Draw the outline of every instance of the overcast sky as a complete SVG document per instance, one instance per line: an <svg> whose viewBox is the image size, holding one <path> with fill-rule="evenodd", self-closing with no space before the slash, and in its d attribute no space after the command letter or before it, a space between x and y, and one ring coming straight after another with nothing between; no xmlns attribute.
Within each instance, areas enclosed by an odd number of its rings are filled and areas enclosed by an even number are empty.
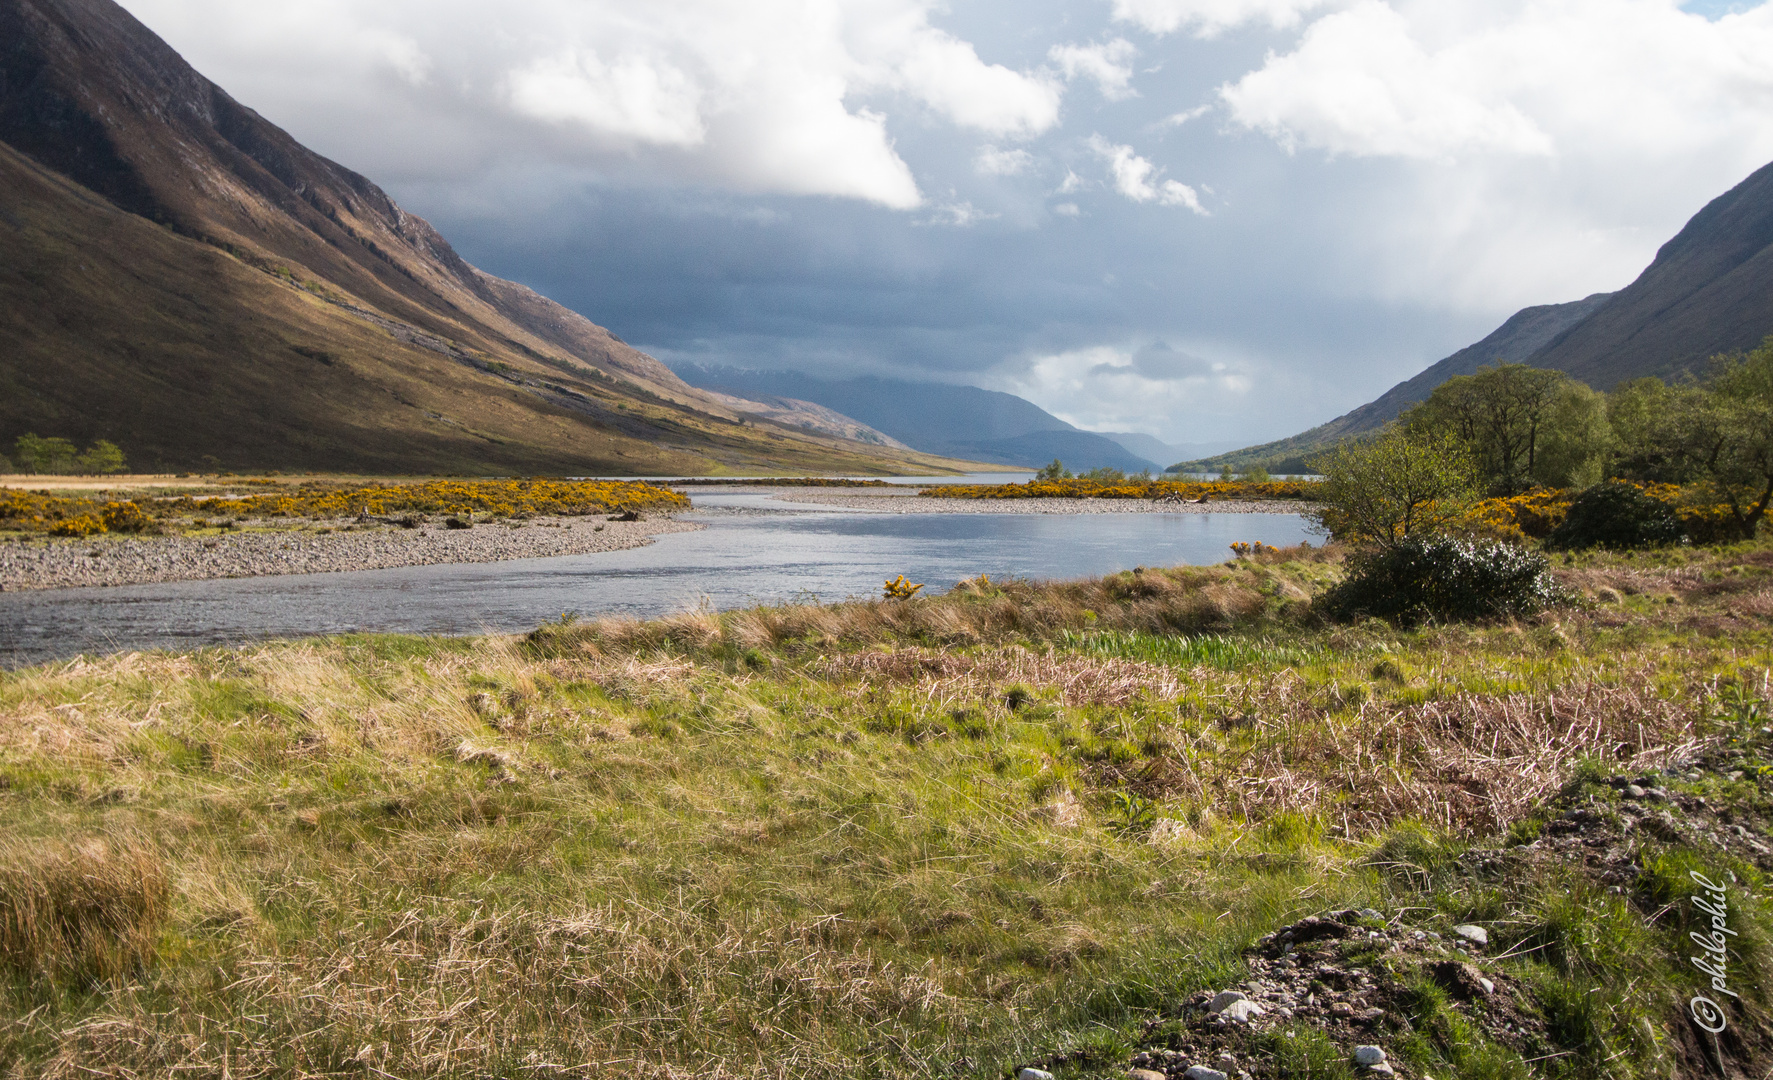
<svg viewBox="0 0 1773 1080"><path fill-rule="evenodd" d="M1175 442L1282 437L1338 415L1487 333L1520 306L1565 301L1626 285L1694 212L1773 157L1773 3L1649 0L821 0L122 0L208 76L310 146L375 179L485 270L529 284L665 360L939 379L1012 391L1087 429L1144 431Z"/></svg>

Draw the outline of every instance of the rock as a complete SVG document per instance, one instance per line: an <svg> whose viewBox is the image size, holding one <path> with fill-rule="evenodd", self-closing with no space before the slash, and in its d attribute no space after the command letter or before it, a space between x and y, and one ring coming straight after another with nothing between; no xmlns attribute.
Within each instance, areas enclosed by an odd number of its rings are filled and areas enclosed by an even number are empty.
<svg viewBox="0 0 1773 1080"><path fill-rule="evenodd" d="M1159 1071L1141 1068L1135 1068L1128 1071L1127 1075L1130 1080L1167 1080L1167 1075Z"/></svg>
<svg viewBox="0 0 1773 1080"><path fill-rule="evenodd" d="M1474 965L1456 960L1444 960L1428 965L1428 972L1437 985L1458 999L1468 1000L1490 992L1484 985L1487 981Z"/></svg>
<svg viewBox="0 0 1773 1080"><path fill-rule="evenodd" d="M1354 1064L1365 1066L1377 1065L1386 1061L1387 1055L1383 1049L1375 1045L1359 1045L1354 1048L1353 1055Z"/></svg>
<svg viewBox="0 0 1773 1080"><path fill-rule="evenodd" d="M1017 1075L1017 1080L1055 1080L1054 1075L1043 1070L1025 1066Z"/></svg>
<svg viewBox="0 0 1773 1080"><path fill-rule="evenodd" d="M1389 1063L1381 1062L1367 1068L1367 1073L1384 1076L1390 1076L1395 1074L1395 1071Z"/></svg>
<svg viewBox="0 0 1773 1080"><path fill-rule="evenodd" d="M1481 946L1488 945L1488 935L1486 930L1479 926L1468 924L1464 924L1453 927L1453 933L1471 943Z"/></svg>
<svg viewBox="0 0 1773 1080"><path fill-rule="evenodd" d="M1641 799L1645 797L1646 793L1646 789L1635 784L1628 784L1624 790L1625 797L1631 799Z"/></svg>
<svg viewBox="0 0 1773 1080"><path fill-rule="evenodd" d="M1227 1073L1204 1066L1196 1065L1190 1067L1183 1075L1184 1080L1228 1080Z"/></svg>
<svg viewBox="0 0 1773 1080"><path fill-rule="evenodd" d="M1382 913L1375 909L1370 908L1366 908L1356 912L1360 917L1364 919L1379 921L1383 921L1384 917Z"/></svg>
<svg viewBox="0 0 1773 1080"><path fill-rule="evenodd" d="M1210 1013L1220 1013L1233 1003L1248 1000L1247 995L1241 991L1233 990L1224 990L1214 996L1208 1008Z"/></svg>
<svg viewBox="0 0 1773 1080"><path fill-rule="evenodd" d="M1220 1011L1218 1015L1238 1023L1246 1023L1264 1012L1263 1008L1255 1002L1246 999L1233 1002Z"/></svg>
<svg viewBox="0 0 1773 1080"><path fill-rule="evenodd" d="M1491 979L1480 977L1479 982L1483 990L1486 995L1494 993L1495 985Z"/></svg>

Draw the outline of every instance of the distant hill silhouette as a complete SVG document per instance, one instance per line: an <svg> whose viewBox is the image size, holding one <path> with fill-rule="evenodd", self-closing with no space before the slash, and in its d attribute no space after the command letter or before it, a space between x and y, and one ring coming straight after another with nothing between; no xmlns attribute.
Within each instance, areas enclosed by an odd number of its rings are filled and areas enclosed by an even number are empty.
<svg viewBox="0 0 1773 1080"><path fill-rule="evenodd" d="M1773 164L1767 165L1698 211L1632 284L1614 294L1596 294L1578 302L1523 309L1487 338L1436 364L1369 403L1326 424L1290 438L1181 464L1190 471L1262 464L1271 471L1298 471L1308 455L1349 437L1376 431L1448 379L1500 360L1562 371L1597 389L1608 390L1631 379L1649 376L1670 379L1698 371L1713 356L1755 348L1773 331Z"/></svg>
<svg viewBox="0 0 1773 1080"><path fill-rule="evenodd" d="M174 50L111 0L0 0L0 447L27 431L85 441L109 437L143 467L309 468L367 471L684 473L761 468L928 471L926 457L783 425L691 388L654 360L573 311L467 264L427 222L403 210L370 180L310 151L192 69Z"/></svg>
<svg viewBox="0 0 1773 1080"><path fill-rule="evenodd" d="M1112 438L1080 430L1016 395L966 386L868 378L826 379L788 371L751 371L738 368L678 365L677 372L692 386L747 398L774 397L811 401L851 418L925 453L1036 469L1058 458L1074 471L1110 466L1128 472L1162 469L1162 464L1132 453Z"/></svg>

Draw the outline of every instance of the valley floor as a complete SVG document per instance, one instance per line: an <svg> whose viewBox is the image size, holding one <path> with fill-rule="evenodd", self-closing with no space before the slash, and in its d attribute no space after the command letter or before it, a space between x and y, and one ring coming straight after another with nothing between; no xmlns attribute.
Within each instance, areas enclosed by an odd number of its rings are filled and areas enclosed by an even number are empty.
<svg viewBox="0 0 1773 1080"><path fill-rule="evenodd" d="M1164 1077L1367 1078L1376 1046L1390 1075L1415 1078L1764 1076L1773 1061L1773 712L1773 548L1747 547L1572 559L1557 571L1576 600L1533 621L1413 629L1317 622L1309 598L1342 572L1333 547L1063 583L967 581L942 597L549 624L522 638L344 637L175 653L127 653L0 674L0 1077L967 1077L996 1080L1031 1065L1070 1080L1148 1069Z"/></svg>

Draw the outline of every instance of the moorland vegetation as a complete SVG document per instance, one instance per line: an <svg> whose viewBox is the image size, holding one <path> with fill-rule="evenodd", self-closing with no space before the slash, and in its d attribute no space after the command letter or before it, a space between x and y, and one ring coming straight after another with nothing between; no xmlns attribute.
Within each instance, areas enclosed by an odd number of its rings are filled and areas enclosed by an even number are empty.
<svg viewBox="0 0 1773 1080"><path fill-rule="evenodd" d="M1684 1019L1702 977L1687 961L1692 869L1731 883L1731 1062L1765 1064L1773 750L1767 728L1773 548L1746 544L1559 557L1557 604L1528 619L1323 622L1312 600L1344 575L1340 548L1253 549L1221 566L1140 570L1069 584L973 579L936 596L552 623L523 638L345 637L224 649L89 658L0 675L0 1071L12 1076L1000 1076L1028 1064L1068 1077L1121 1075L1133 1059L1181 1068L1229 1053L1254 1076L1353 1078L1352 1045L1381 1044L1402 1076L1667 1077L1702 1068L1709 1050ZM1312 983L1277 1005L1264 936L1291 924L1319 937L1293 954ZM1214 1022L1200 996L1239 985L1270 1005L1249 1025ZM1452 926L1484 926L1489 944L1455 949Z"/></svg>

